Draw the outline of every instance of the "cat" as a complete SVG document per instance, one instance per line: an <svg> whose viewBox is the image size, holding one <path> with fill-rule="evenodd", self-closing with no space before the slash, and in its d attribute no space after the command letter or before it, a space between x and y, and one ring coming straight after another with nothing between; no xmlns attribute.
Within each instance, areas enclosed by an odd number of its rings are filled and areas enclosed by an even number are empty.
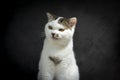
<svg viewBox="0 0 120 80"><path fill-rule="evenodd" d="M46 36L44 41L43 48L40 59L39 63L38 80L79 80L79 70L77 65L76 62L73 49L73 37L77 21L77 18L75 17L69 18L59 17L48 12L47 13L48 21L46 25L45 26L45 34Z"/></svg>

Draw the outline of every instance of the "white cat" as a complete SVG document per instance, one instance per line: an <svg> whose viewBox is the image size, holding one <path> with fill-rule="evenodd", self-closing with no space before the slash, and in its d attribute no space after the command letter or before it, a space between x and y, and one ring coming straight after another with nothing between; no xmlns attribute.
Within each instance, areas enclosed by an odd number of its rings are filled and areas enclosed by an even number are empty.
<svg viewBox="0 0 120 80"><path fill-rule="evenodd" d="M39 65L38 80L79 80L79 73L78 66L77 66L74 54L73 47L73 36L75 28L77 22L77 18L73 17L68 19L63 17L58 17L47 12L48 22L45 26L45 31L46 37L44 41L43 51L42 49L42 51L40 60Z"/></svg>

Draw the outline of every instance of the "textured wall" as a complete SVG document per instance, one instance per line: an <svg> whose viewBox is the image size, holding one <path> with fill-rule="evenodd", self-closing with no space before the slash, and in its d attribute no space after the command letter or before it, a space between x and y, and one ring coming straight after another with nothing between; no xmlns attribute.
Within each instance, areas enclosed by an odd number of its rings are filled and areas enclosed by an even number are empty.
<svg viewBox="0 0 120 80"><path fill-rule="evenodd" d="M40 56L40 51L41 53L44 37L44 26L47 21L46 12L50 12L59 16L70 17L75 16L79 19L78 20L74 37L74 49L77 61L80 71L81 80L120 80L120 69L119 71L120 63L120 57L118 43L119 45L119 33L120 21L119 23L120 15L119 4L112 2L107 3L97 2L92 2L92 3L87 1L85 2L75 2L69 1L71 2L59 1L52 1L47 3L45 2L35 1L31 1L31 2L27 0L23 1L23 0L22 1L18 1L14 4L10 2L12 5L9 4L7 8L5 8L7 13L6 23L4 30L4 39L3 49L2 62L4 69L5 67L5 72L7 72L7 77L8 75L10 79L21 80L36 80L37 69ZM6 76L6 73L2 74Z"/></svg>

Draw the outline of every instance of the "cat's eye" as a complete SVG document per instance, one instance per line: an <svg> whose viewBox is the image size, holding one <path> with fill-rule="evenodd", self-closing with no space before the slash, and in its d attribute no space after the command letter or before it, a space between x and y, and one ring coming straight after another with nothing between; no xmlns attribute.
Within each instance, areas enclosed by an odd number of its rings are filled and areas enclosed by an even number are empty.
<svg viewBox="0 0 120 80"><path fill-rule="evenodd" d="M52 26L48 26L49 29L53 29Z"/></svg>
<svg viewBox="0 0 120 80"><path fill-rule="evenodd" d="M59 29L59 31L63 32L65 29Z"/></svg>

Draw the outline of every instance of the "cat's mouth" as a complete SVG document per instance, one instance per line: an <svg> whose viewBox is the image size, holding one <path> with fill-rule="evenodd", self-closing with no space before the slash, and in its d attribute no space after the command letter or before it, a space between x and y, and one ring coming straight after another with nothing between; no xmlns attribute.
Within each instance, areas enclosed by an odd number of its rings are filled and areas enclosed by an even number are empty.
<svg viewBox="0 0 120 80"><path fill-rule="evenodd" d="M53 37L51 38L54 40L59 40L59 38Z"/></svg>

